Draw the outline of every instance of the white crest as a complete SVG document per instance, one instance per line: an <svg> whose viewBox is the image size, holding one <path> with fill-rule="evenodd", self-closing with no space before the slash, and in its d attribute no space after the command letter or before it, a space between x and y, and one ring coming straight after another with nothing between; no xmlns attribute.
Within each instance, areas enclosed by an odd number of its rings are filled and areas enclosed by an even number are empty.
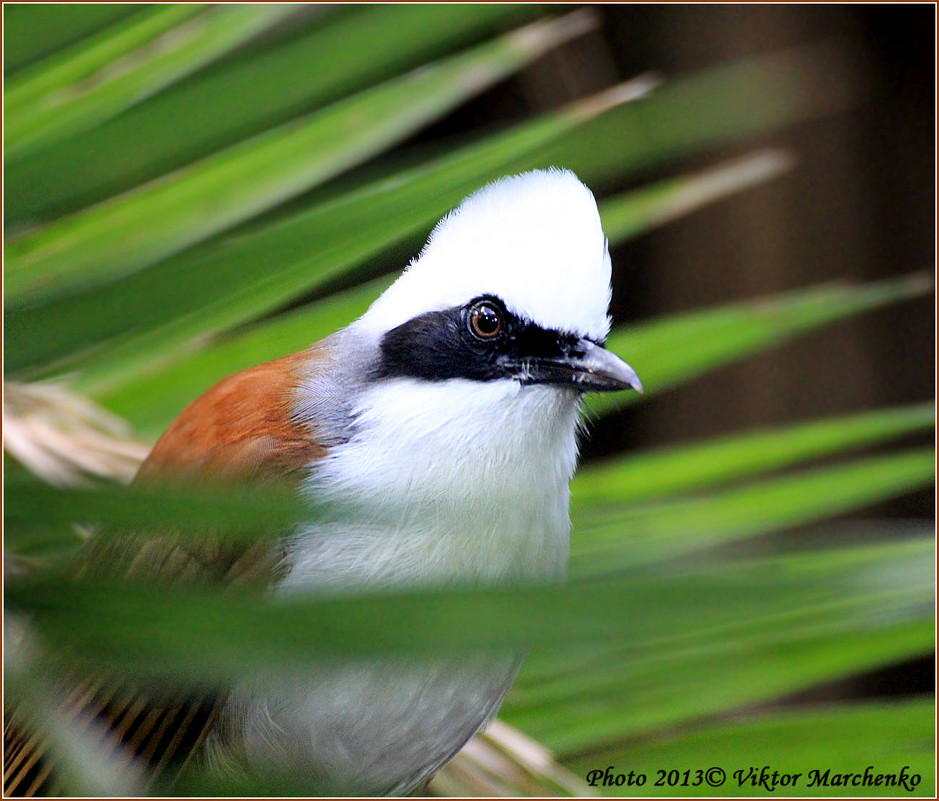
<svg viewBox="0 0 939 801"><path fill-rule="evenodd" d="M377 334L388 331L420 314L460 306L481 295L493 295L503 300L508 310L543 327L603 340L609 331L610 261L595 199L589 189L569 171L552 169L529 172L495 181L471 195L437 225L421 254L355 325Z"/></svg>

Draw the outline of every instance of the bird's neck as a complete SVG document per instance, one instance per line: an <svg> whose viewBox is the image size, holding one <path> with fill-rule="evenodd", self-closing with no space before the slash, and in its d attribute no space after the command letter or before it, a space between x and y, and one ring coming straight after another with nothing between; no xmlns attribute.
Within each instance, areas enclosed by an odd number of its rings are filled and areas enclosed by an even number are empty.
<svg viewBox="0 0 939 801"><path fill-rule="evenodd" d="M354 435L331 450L327 458L316 464L304 489L318 502L326 501L337 510L334 518L305 527L293 540L286 583L291 586L413 585L520 578L555 579L563 575L568 555L568 484L576 464L577 394L551 387L521 387L514 382L424 381L398 379L377 384L362 393L354 410Z"/></svg>

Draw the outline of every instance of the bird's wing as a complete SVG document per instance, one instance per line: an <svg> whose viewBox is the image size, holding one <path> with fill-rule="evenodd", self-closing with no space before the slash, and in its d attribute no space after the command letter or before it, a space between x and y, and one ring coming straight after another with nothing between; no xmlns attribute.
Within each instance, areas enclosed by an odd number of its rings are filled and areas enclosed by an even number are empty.
<svg viewBox="0 0 939 801"><path fill-rule="evenodd" d="M317 441L315 433L293 414L295 388L323 357L323 351L311 349L229 376L190 404L163 434L139 470L135 483L154 484L202 481L249 486L261 484L296 484L308 466L325 455L326 447ZM173 690L162 694L98 676L62 688L70 717L103 733L102 743L116 754L132 754L149 769L151 779L180 770L199 749L225 700L224 694L196 694ZM158 536L127 535L91 538L76 572L158 582L265 586L274 578L282 557L282 543L276 538L245 540L209 535L194 537L183 532L159 532ZM30 730L13 712L4 723L4 795L57 795L62 789L48 737Z"/></svg>
<svg viewBox="0 0 939 801"><path fill-rule="evenodd" d="M297 475L312 462L324 457L325 450L309 427L297 418L293 410L295 390L306 374L313 370L324 355L322 350L311 349L251 368L222 380L189 405L164 433L140 468L136 481L147 482L169 478L176 480L193 477L214 480L280 480Z"/></svg>

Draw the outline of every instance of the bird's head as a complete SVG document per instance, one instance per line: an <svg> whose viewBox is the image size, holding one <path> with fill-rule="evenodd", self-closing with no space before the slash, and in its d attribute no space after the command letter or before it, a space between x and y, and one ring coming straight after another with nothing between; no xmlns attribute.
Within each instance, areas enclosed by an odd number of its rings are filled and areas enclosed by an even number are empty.
<svg viewBox="0 0 939 801"><path fill-rule="evenodd" d="M380 357L376 368L377 378L408 378L437 382L455 378L481 382L507 380L520 385L554 385L581 391L642 390L634 369L602 346L609 331L610 259L596 203L590 191L568 170L532 171L499 180L474 193L437 225L421 254L355 325L380 342Z"/></svg>

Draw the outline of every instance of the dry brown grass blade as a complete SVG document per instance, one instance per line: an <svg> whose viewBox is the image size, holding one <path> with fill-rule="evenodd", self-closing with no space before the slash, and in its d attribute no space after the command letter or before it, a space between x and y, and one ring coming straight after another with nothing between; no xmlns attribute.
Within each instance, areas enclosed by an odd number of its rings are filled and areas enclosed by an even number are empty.
<svg viewBox="0 0 939 801"><path fill-rule="evenodd" d="M3 404L4 449L30 470L55 486L84 485L91 476L127 482L132 478L150 447L133 439L125 422L59 383L50 382L34 383L5 382Z"/></svg>
<svg viewBox="0 0 939 801"><path fill-rule="evenodd" d="M440 796L529 797L592 796L596 793L581 779L558 763L546 747L499 719L495 719L469 742L453 761L440 771L431 782L428 789L432 794Z"/></svg>

